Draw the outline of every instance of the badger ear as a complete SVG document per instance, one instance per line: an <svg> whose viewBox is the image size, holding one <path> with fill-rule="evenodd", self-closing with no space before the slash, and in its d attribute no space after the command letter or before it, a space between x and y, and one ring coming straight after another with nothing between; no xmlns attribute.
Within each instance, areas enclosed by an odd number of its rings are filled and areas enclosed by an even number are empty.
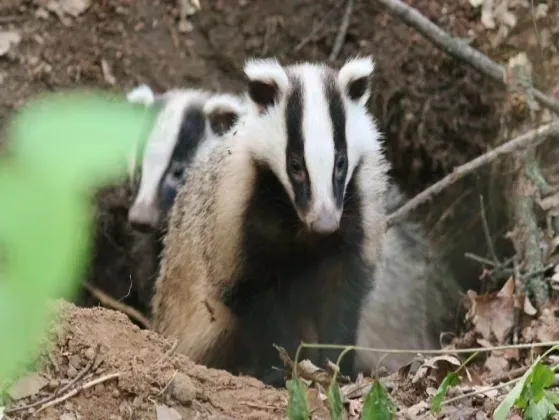
<svg viewBox="0 0 560 420"><path fill-rule="evenodd" d="M367 56L365 57L358 57L347 61L339 71L338 80L341 90L347 95L350 100L358 103L361 105L365 105L370 96L371 82L371 77L373 73L375 65L371 56Z"/></svg>
<svg viewBox="0 0 560 420"><path fill-rule="evenodd" d="M147 107L152 105L155 100L155 96L152 90L148 85L142 84L133 89L127 93L126 97L129 102L135 104L141 104Z"/></svg>
<svg viewBox="0 0 560 420"><path fill-rule="evenodd" d="M252 59L247 61L244 68L245 75L248 79L248 95L252 102L254 102L260 113L278 101L281 93L287 89L289 83L287 75L285 71L276 59L269 58L267 59Z"/></svg>
<svg viewBox="0 0 560 420"><path fill-rule="evenodd" d="M207 119L211 131L218 136L222 136L228 132L234 126L245 111L244 103L240 99L233 95L225 94L219 94L213 96L206 101L203 110L206 119Z"/></svg>

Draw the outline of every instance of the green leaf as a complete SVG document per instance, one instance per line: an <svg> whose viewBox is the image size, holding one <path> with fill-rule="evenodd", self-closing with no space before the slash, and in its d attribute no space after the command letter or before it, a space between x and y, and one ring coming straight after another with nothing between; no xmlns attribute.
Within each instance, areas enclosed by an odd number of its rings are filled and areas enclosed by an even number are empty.
<svg viewBox="0 0 560 420"><path fill-rule="evenodd" d="M336 381L332 381L329 387L328 392L328 398L331 410L331 420L342 420L342 416L343 406L340 390Z"/></svg>
<svg viewBox="0 0 560 420"><path fill-rule="evenodd" d="M0 328L4 345L0 346L0 376L3 380L3 387L9 384L30 361L51 318L51 298L68 297L74 292L83 273L92 238L92 224L89 197L85 194L88 188L101 186L125 173L126 159L141 141L153 119L150 113L138 109L120 101L110 101L102 96L80 93L48 96L28 106L11 124L11 150L0 161L0 232Z"/></svg>
<svg viewBox="0 0 560 420"><path fill-rule="evenodd" d="M535 366L531 375L531 398L537 402L541 400L544 395L546 388L550 387L554 380L554 373L551 369L539 362Z"/></svg>
<svg viewBox="0 0 560 420"><path fill-rule="evenodd" d="M50 183L67 184L80 188L91 188L117 179L126 170L126 160L147 137L155 118L154 109L132 106L123 97L82 91L52 94L31 102L10 126L9 136L17 140L12 146L12 151L19 164L25 166L26 170L48 178Z"/></svg>
<svg viewBox="0 0 560 420"><path fill-rule="evenodd" d="M389 420L394 418L396 409L394 404L381 382L376 379L373 385L365 400L363 410L360 419L363 420Z"/></svg>
<svg viewBox="0 0 560 420"><path fill-rule="evenodd" d="M534 400L530 401L526 411L524 413L524 418L530 420L546 420L558 412L553 404L550 403L546 398L542 398L541 400L537 402Z"/></svg>
<svg viewBox="0 0 560 420"><path fill-rule="evenodd" d="M437 414L441 409L441 405L448 389L450 386L454 386L458 384L459 380L458 376L456 372L449 372L446 376L440 385L436 393L432 399L431 404L431 410Z"/></svg>
<svg viewBox="0 0 560 420"><path fill-rule="evenodd" d="M306 393L306 387L299 379L295 378L286 382L289 395L289 399L287 412L289 420L308 420L309 416L309 411L307 406Z"/></svg>
<svg viewBox="0 0 560 420"><path fill-rule="evenodd" d="M493 414L493 420L506 420L509 413L511 409L514 405L519 397L522 393L525 383L527 379L531 373L531 369L529 369L518 382L517 382L515 386L508 394L496 409Z"/></svg>
<svg viewBox="0 0 560 420"><path fill-rule="evenodd" d="M549 392L548 390L545 394L545 398L552 404L556 406L560 405L559 404L559 394L554 392Z"/></svg>

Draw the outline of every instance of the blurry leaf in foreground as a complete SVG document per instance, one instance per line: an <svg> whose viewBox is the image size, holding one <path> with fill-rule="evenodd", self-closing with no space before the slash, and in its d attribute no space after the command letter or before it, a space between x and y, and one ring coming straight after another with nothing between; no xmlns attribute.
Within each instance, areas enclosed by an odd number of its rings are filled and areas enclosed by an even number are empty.
<svg viewBox="0 0 560 420"><path fill-rule="evenodd" d="M329 386L328 393L328 398L331 411L331 420L342 420L342 416L343 406L340 390L336 381L332 381L331 385Z"/></svg>
<svg viewBox="0 0 560 420"><path fill-rule="evenodd" d="M289 420L307 420L309 417L309 413L306 400L305 386L299 379L295 378L290 380L286 383L289 395L288 410L288 416Z"/></svg>
<svg viewBox="0 0 560 420"><path fill-rule="evenodd" d="M395 406L386 390L379 380L375 380L373 385L365 400L363 410L360 419L363 420L389 420L394 418L395 410Z"/></svg>
<svg viewBox="0 0 560 420"><path fill-rule="evenodd" d="M17 116L10 127L9 136L16 142L11 146L15 156L20 164L41 176L48 177L49 181L80 188L97 186L116 179L126 172L126 161L132 150L146 138L154 121L155 113L153 109L133 106L123 98L88 92L66 92L46 96L31 102L23 110L22 114Z"/></svg>
<svg viewBox="0 0 560 420"><path fill-rule="evenodd" d="M50 319L50 298L67 297L76 287L85 267L85 259L91 240L91 223L88 197L84 195L85 189L100 186L126 173L126 159L130 152L140 141L153 120L150 113L127 104L108 100L94 94L74 93L62 95L51 95L29 105L12 122L10 137L12 151L0 162L0 195L2 202L0 209L0 255L2 279L0 283L0 328L4 345L0 346L0 377L9 381L19 374L37 348Z"/></svg>

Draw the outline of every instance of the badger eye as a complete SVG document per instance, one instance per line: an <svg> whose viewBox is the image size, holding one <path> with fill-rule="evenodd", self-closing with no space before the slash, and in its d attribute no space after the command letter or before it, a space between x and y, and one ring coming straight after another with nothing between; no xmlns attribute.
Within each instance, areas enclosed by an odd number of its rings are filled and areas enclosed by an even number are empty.
<svg viewBox="0 0 560 420"><path fill-rule="evenodd" d="M337 158L336 165L336 172L337 176L341 176L346 166L346 158L342 155L341 155Z"/></svg>
<svg viewBox="0 0 560 420"><path fill-rule="evenodd" d="M290 170L294 176L294 177L298 178L302 178L304 175L303 166L301 163L299 159L294 158L290 160Z"/></svg>
<svg viewBox="0 0 560 420"><path fill-rule="evenodd" d="M182 168L176 168L172 170L171 174L174 178L178 179L182 177L183 172Z"/></svg>

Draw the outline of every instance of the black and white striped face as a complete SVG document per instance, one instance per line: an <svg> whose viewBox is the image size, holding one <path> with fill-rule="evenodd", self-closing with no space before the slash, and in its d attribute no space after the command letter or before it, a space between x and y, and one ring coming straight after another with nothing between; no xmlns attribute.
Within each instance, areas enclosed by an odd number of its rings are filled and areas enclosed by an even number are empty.
<svg viewBox="0 0 560 420"><path fill-rule="evenodd" d="M248 87L251 118L247 119L244 129L248 136L255 159L265 162L272 170L284 186L300 218L310 230L320 233L332 233L338 229L343 210L344 195L347 185L362 157L368 153L381 153L380 134L366 108L366 104L370 94L370 77L375 65L371 58L358 58L349 61L338 70L320 64L306 63L283 67L275 59L251 60L245 65L245 72L249 80Z"/></svg>
<svg viewBox="0 0 560 420"><path fill-rule="evenodd" d="M243 101L233 95L217 94L199 90L171 90L153 100L147 105L160 103L161 109L146 145L142 162L140 185L134 202L129 211L129 222L138 230L149 230L157 228L163 216L167 214L173 204L177 192L184 179L186 170L196 155L210 151L233 126L243 111ZM217 101L221 106L214 106ZM137 96L136 101L142 101Z"/></svg>

